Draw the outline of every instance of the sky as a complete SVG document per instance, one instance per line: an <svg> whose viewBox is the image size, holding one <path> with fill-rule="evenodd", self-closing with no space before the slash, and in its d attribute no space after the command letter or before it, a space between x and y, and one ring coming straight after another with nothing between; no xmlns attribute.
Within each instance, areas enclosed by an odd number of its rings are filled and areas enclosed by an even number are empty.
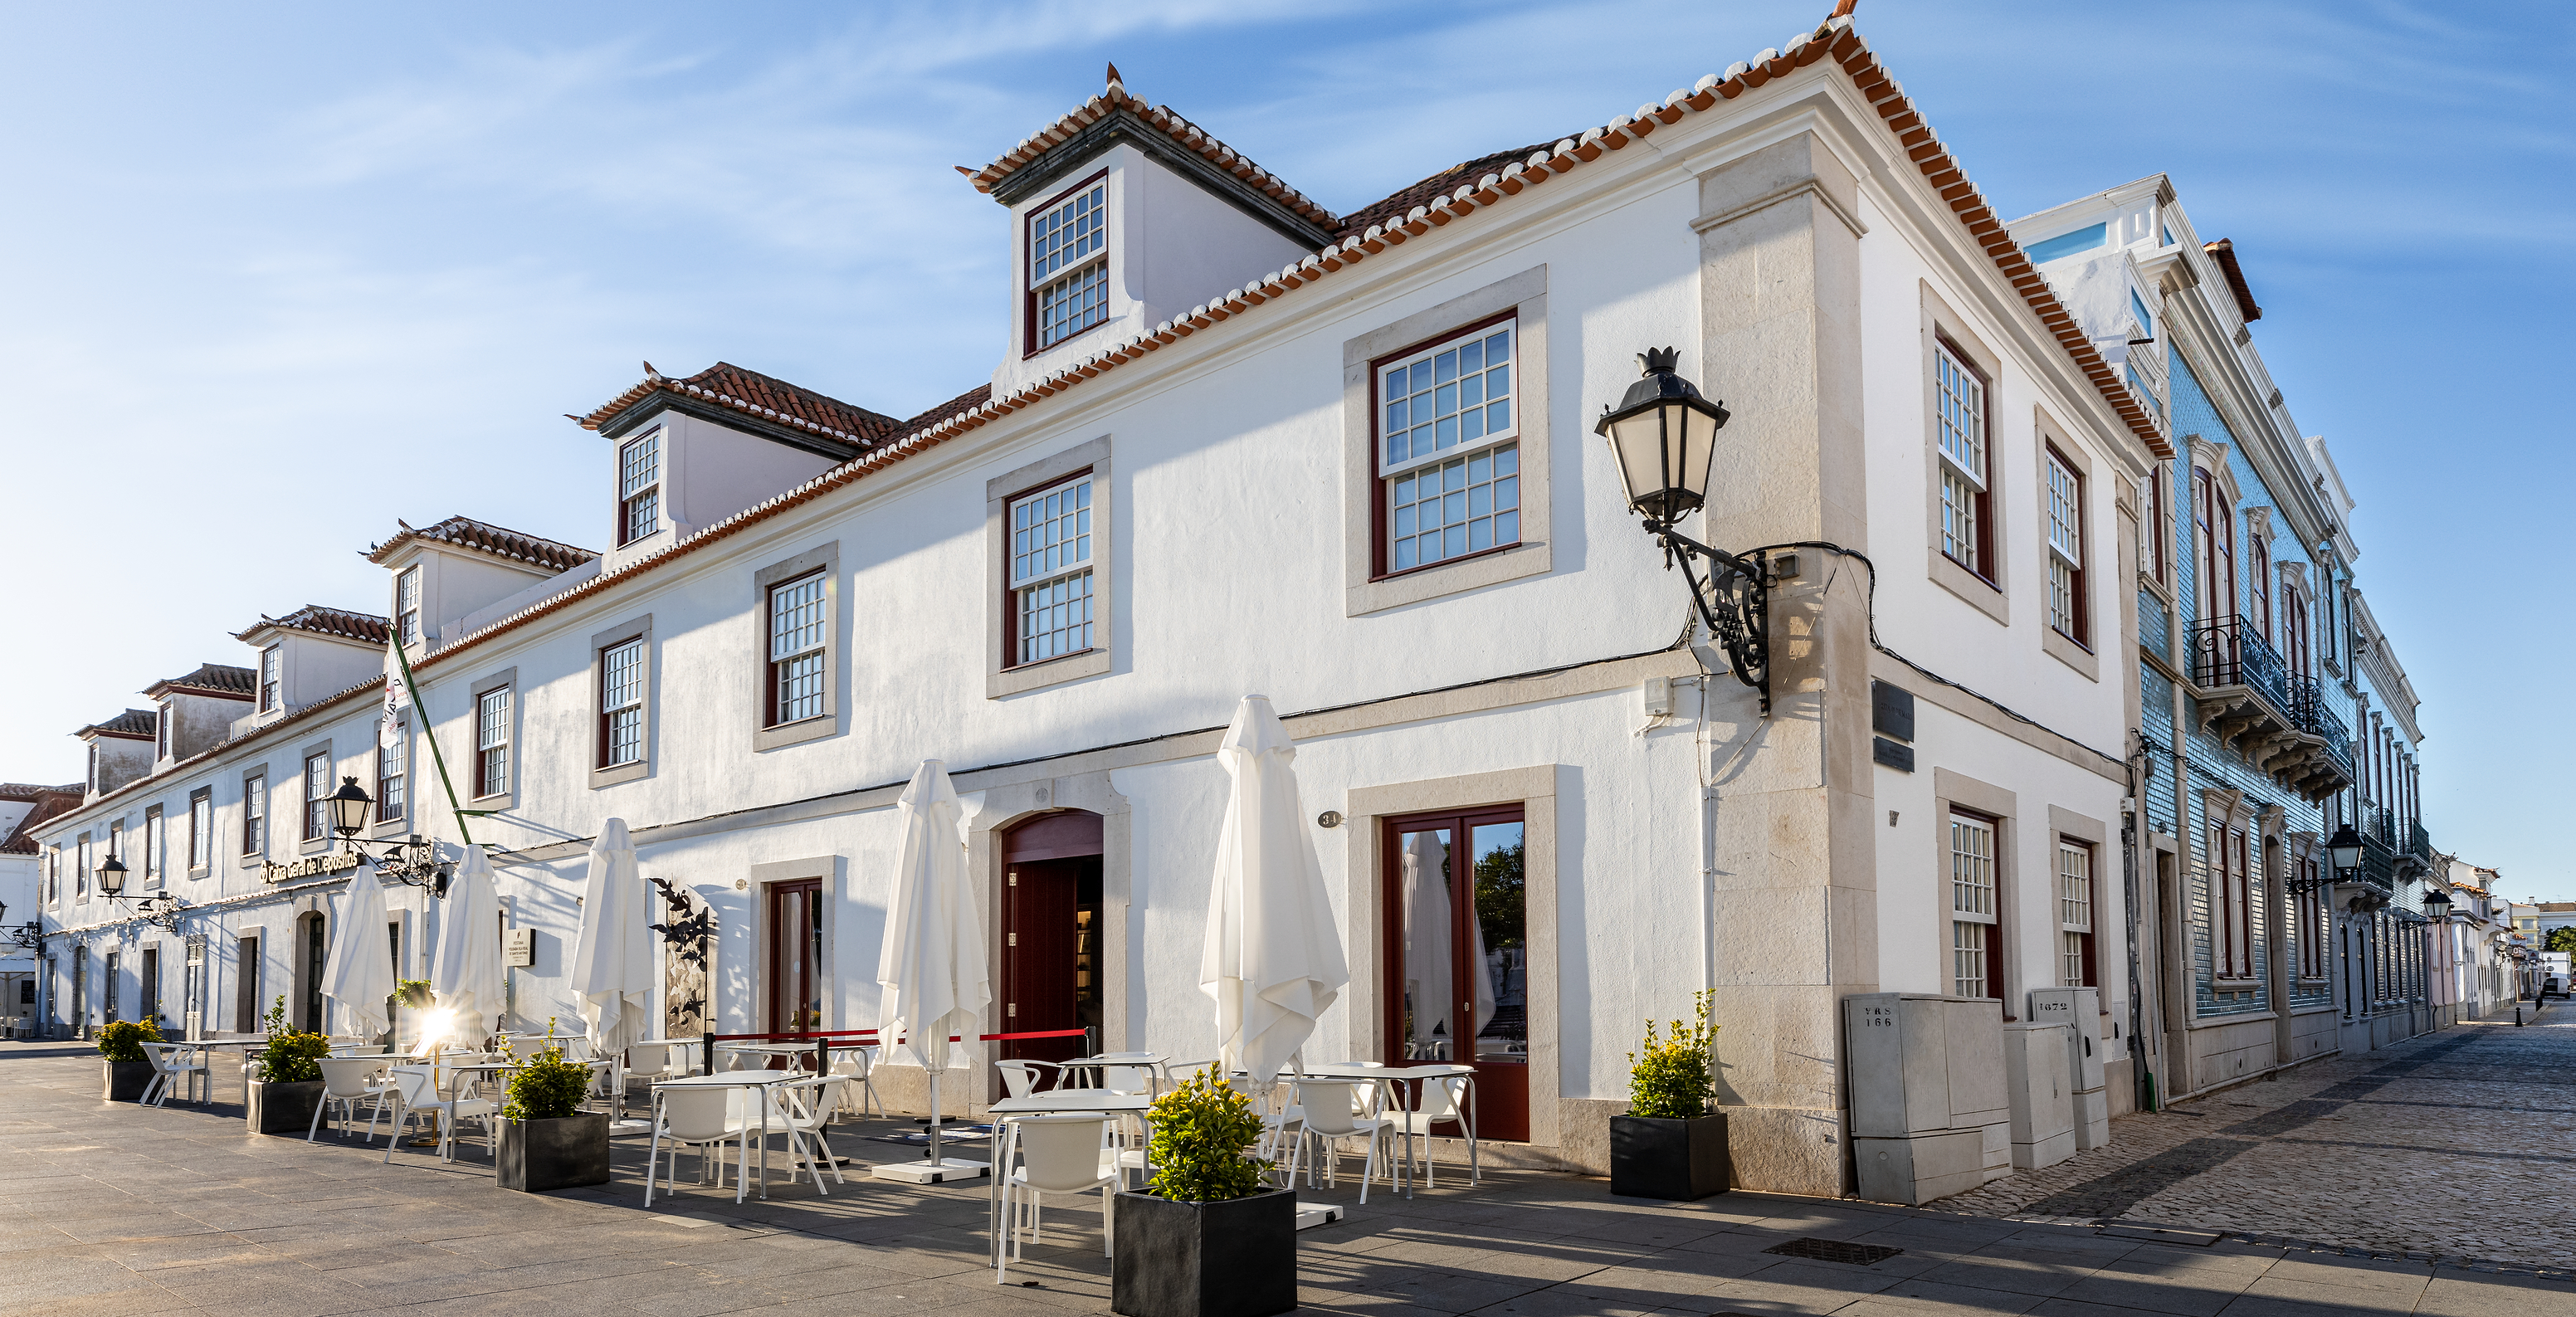
<svg viewBox="0 0 2576 1317"><path fill-rule="evenodd" d="M0 780L68 782L82 773L74 728L142 702L142 687L208 661L247 663L231 632L310 602L383 612L385 583L359 552L396 529L459 513L596 548L599 503L560 494L604 480L603 441L569 422L637 381L644 360L679 375L725 359L900 417L982 382L1003 348L1007 244L1003 210L959 178L1097 91L1112 60L1134 93L1182 112L1328 207L1346 211L1464 158L1597 125L1816 24L1831 0L1597 4L1209 0L924 5L59 5L0 1L14 56L0 99L0 567ZM2562 111L2576 80L2576 7L2539 3L1861 1L1858 25L1998 209L2010 217L2165 171L2204 238L2233 238L2264 314L2255 341L2304 432L2325 435L2356 500L2361 583L2423 702L2425 813L2436 847L2501 871L2517 899L2576 899L2576 866L2560 846L2576 717L2552 659L2576 641L2564 551L2573 436L2562 406L2576 294L2576 137Z"/></svg>

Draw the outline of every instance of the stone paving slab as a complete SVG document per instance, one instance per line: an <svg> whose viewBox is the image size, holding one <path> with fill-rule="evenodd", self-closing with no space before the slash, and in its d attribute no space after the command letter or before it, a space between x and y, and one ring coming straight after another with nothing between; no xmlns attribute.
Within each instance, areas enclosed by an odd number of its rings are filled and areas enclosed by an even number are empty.
<svg viewBox="0 0 2576 1317"><path fill-rule="evenodd" d="M471 1138L453 1165L405 1148L385 1165L382 1141L248 1137L236 1102L148 1109L98 1101L95 1056L57 1045L0 1045L0 1213L0 1315L236 1314L240 1317L509 1317L717 1317L721 1314L967 1314L971 1317L1063 1317L1109 1311L1096 1196L1049 1202L1046 1244L1029 1246L1002 1287L987 1267L981 1186L908 1187L851 1176L827 1196L777 1176L766 1202L691 1184L643 1205L640 1140L619 1139L614 1184L550 1195L512 1195L492 1185L487 1151ZM1299 1237L1301 1310L1366 1317L1542 1317L1828 1313L1859 1317L2026 1313L2105 1317L2401 1312L2576 1315L2576 1284L2402 1260L2376 1261L2231 1240L2196 1248L2106 1234L2094 1226L1738 1192L1687 1205L1614 1198L1599 1179L1509 1171L1401 1198L1378 1188L1359 1206L1355 1184L1300 1193L1348 1205L1349 1220ZM1867 1267L1769 1253L1801 1237L1878 1244L1904 1251ZM841 1151L863 1162L911 1155L861 1137L880 1124L835 1134ZM2033 1200L2101 1177L2031 1185ZM2524 1065L2500 1052L2469 1060Z"/></svg>

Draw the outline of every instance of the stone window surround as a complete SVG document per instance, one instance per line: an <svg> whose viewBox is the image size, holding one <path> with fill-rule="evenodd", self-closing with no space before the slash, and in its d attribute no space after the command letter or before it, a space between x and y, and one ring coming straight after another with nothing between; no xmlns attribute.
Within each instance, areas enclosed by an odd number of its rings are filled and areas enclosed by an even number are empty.
<svg viewBox="0 0 2576 1317"><path fill-rule="evenodd" d="M1928 576L1937 584L2006 627L2010 626L2007 499L1995 496L2011 485L2002 459L2007 449L1993 429L2003 383L2002 358L1926 281L1919 281L1922 394ZM1986 577L1971 571L1942 552L1940 503L1941 467L1936 350L1945 343L1985 376L1989 432L1987 436L1987 542L1992 548Z"/></svg>
<svg viewBox="0 0 2576 1317"><path fill-rule="evenodd" d="M1343 343L1343 535L1345 551L1346 616L1357 617L1552 571L1550 504L1552 416L1548 396L1547 266L1542 264L1399 319ZM1378 502L1380 498L1375 363L1504 314L1517 317L1517 396L1521 483L1521 540L1518 545L1377 577Z"/></svg>
<svg viewBox="0 0 2576 1317"><path fill-rule="evenodd" d="M2043 607L2040 628L2043 651L2095 683L2101 681L2097 649L2105 629L2100 584L2105 575L2096 562L2105 545L2093 508L2098 487L2095 465L2087 452L2067 438L2067 431L2043 408L2034 408L2034 469L2043 474L2037 483L2037 525L2043 529L2040 550L2044 558L2050 551L2046 542L2049 492L2046 474L2052 454L2069 468L2079 481L2079 543L2084 561L2081 569L2082 611L2091 645L2069 638L2048 623Z"/></svg>
<svg viewBox="0 0 2576 1317"><path fill-rule="evenodd" d="M1116 789L1109 769L990 785L979 792L980 804L968 820L968 873L981 876L978 899L988 930L988 963L999 967L1003 951L999 914L1005 875L999 838L1010 829L1046 813L1077 809L1102 818L1102 944L1100 952L1103 1051L1127 1050L1140 1038L1130 961L1135 944L1133 923L1134 855L1130 801ZM986 1014L987 1031L1000 1031L1002 1003L997 976L995 997Z"/></svg>
<svg viewBox="0 0 2576 1317"><path fill-rule="evenodd" d="M2255 865L2263 865L2267 891L2271 887L2264 842L2280 827L2281 810L2251 798L2240 790L2203 785L2198 788L2198 826L2184 829L2192 840L2185 860L2198 870L2200 882L2209 895L2204 930L2210 939L2212 992L2225 993L2253 992L2263 986L2258 978L2232 979L2220 977L2217 916L2220 901L2226 898L2211 885L2210 857L2205 852L2208 831L2214 826L2231 834L2240 830L2248 833L2248 921L2261 906L2251 890ZM2247 932L2248 961L2268 946L2270 929L2266 927L2259 938L2250 926ZM2241 1014L2227 1014L2225 1022L2242 1022L2252 1017Z"/></svg>
<svg viewBox="0 0 2576 1317"><path fill-rule="evenodd" d="M1949 828L1953 808L1991 820L1995 831L1995 907L2002 964L1988 966L1989 981L2001 1002L2003 1020L2008 1024L2019 1019L2013 1008L2026 984L2021 981L2019 958L2014 954L2018 909L2018 799L2016 793L1946 768L1935 767L1931 836L1936 880L1939 886L1938 908L1943 912L1935 930L1936 956L1940 984L1948 985L1952 935L1948 887L1951 859ZM2053 910L2046 926L2056 928Z"/></svg>
<svg viewBox="0 0 2576 1317"><path fill-rule="evenodd" d="M340 766L331 740L326 739L300 747L295 757L297 772L296 814L292 817L298 855L313 855L328 852L335 840L326 809L321 836L307 839L304 832L310 809L309 765L316 754L325 757L330 764L327 792L337 790ZM269 801L273 828L276 802L273 792Z"/></svg>
<svg viewBox="0 0 2576 1317"><path fill-rule="evenodd" d="M987 699L997 699L1111 673L1115 668L1116 608L1115 567L1118 541L1112 435L1103 434L992 478L985 484L988 603L985 654ZM1096 642L1092 648L1028 664L1011 664L1005 651L1010 630L1005 613L1016 605L1010 585L1010 502L1087 471L1093 479L1092 611Z"/></svg>
<svg viewBox="0 0 2576 1317"><path fill-rule="evenodd" d="M750 940L746 953L749 964L751 997L748 1012L758 1030L777 1030L778 1026L768 1020L772 986L769 976L769 890L771 884L811 879L820 879L821 966L835 965L837 916L841 907L847 860L838 854L805 858L754 864L749 867L749 909L746 924ZM846 1013L833 976L826 972L817 975L822 985L823 1029L839 1029Z"/></svg>
<svg viewBox="0 0 2576 1317"><path fill-rule="evenodd" d="M249 783L254 780L260 781L264 793L261 844L255 849L241 850L239 844L243 836L238 830L234 840L241 868L256 869L265 863L275 840L276 804L272 775L266 763L251 765L241 773L244 820L246 825Z"/></svg>
<svg viewBox="0 0 2576 1317"><path fill-rule="evenodd" d="M517 687L515 666L477 679L469 688L465 720L469 792L479 792L481 786L479 733L480 703L483 695L506 686L512 689L509 714L507 775L509 779L507 790L489 795L472 795L473 807L490 812L514 808L516 785L523 779L525 750L522 734L526 693Z"/></svg>
<svg viewBox="0 0 2576 1317"><path fill-rule="evenodd" d="M1529 1134L1533 1147L1564 1147L1577 1100L1563 1097L1558 974L1558 879L1556 798L1563 765L1545 765L1347 789L1345 793L1343 911L1352 982L1346 996L1352 1053L1363 1058L1381 1055L1385 1045L1382 1002L1385 955L1380 917L1383 908L1381 819L1444 809L1517 804L1523 808L1529 1055Z"/></svg>
<svg viewBox="0 0 2576 1317"><path fill-rule="evenodd" d="M752 695L753 749L757 753L835 736L843 730L843 713L839 693L846 686L842 673L848 658L845 611L838 606L841 591L840 546L835 539L757 570L754 574ZM827 641L822 714L788 723L765 726L769 698L770 592L774 587L818 571L823 575Z"/></svg>
<svg viewBox="0 0 2576 1317"><path fill-rule="evenodd" d="M2106 821L2083 815L2053 804L2048 807L2048 824L2054 838L2081 843L2091 849L2091 935L2097 939L2094 951L2096 980L2107 979L2103 939L2116 929L2105 902L2104 857L2109 853L2111 830ZM2097 1006L2104 1017L2111 1016L2110 982L2098 983ZM2088 536L2087 553L2091 553L2092 541Z"/></svg>
<svg viewBox="0 0 2576 1317"><path fill-rule="evenodd" d="M422 780L414 760L418 747L411 739L412 713L407 705L396 717L396 736L404 751L405 811L403 818L371 823L367 832L370 840L385 840L407 837L417 830L422 793L420 789ZM377 743L369 749L371 773L381 761L381 744ZM381 810L381 781L379 777L377 793Z"/></svg>
<svg viewBox="0 0 2576 1317"><path fill-rule="evenodd" d="M588 716L593 734L589 773L589 787L597 789L651 776L655 760L657 650L651 612L592 634L589 643ZM603 652L612 646L636 639L643 641L641 681L643 686L641 742L643 756L635 762L611 767L598 765L597 739L603 695L604 671Z"/></svg>

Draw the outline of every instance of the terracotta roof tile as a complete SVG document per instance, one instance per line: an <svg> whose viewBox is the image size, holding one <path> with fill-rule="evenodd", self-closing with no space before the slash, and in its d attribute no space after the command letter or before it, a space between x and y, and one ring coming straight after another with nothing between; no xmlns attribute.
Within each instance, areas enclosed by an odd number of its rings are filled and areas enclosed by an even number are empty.
<svg viewBox="0 0 2576 1317"><path fill-rule="evenodd" d="M253 668L231 665L208 663L183 676L163 679L146 688L143 693L155 697L167 690L176 689L249 697L255 692L256 674Z"/></svg>
<svg viewBox="0 0 2576 1317"><path fill-rule="evenodd" d="M58 786L17 783L0 783L0 800L19 802L36 802L46 793L69 793L79 796L84 790L83 785L78 783Z"/></svg>
<svg viewBox="0 0 2576 1317"><path fill-rule="evenodd" d="M2250 323L2261 319L2263 312L2253 297L2230 239L2221 239L2204 244L2204 252L2213 258L2221 268L2244 321Z"/></svg>
<svg viewBox="0 0 2576 1317"><path fill-rule="evenodd" d="M78 728L72 735L83 737L98 735L150 739L156 735L157 713L152 710L128 708L117 716Z"/></svg>
<svg viewBox="0 0 2576 1317"><path fill-rule="evenodd" d="M245 639L266 627L284 627L332 637L382 645L388 642L390 620L384 617L317 605L308 605L280 618L271 618L263 613L259 624L234 634L236 639Z"/></svg>
<svg viewBox="0 0 2576 1317"><path fill-rule="evenodd" d="M1345 238L1361 234L1368 226L1408 214L1412 209L1454 192L1461 184L1469 184L1512 163L1526 161L1532 154L1546 150L1552 144L1543 142L1478 157L1443 170L1345 216L1335 236Z"/></svg>
<svg viewBox="0 0 2576 1317"><path fill-rule="evenodd" d="M685 379L673 379L653 371L648 361L645 379L585 416L573 418L586 429L597 431L657 392L714 403L812 435L839 441L854 452L867 449L900 431L901 421L724 361Z"/></svg>
<svg viewBox="0 0 2576 1317"><path fill-rule="evenodd" d="M362 552L371 562L384 563L401 547L418 539L473 550L508 561L533 566L552 574L568 570L598 558L597 552L459 516L453 516L428 528L415 528L398 519L399 534Z"/></svg>
<svg viewBox="0 0 2576 1317"><path fill-rule="evenodd" d="M79 807L85 798L85 788L80 784L57 787L21 787L18 783L0 787L0 798L33 800L34 806L0 842L0 853L33 855L38 852L33 831L41 824ZM7 793L21 790L32 792L27 796L12 796Z"/></svg>
<svg viewBox="0 0 2576 1317"><path fill-rule="evenodd" d="M1339 217L1167 107L1150 105L1129 93L1112 64L1104 91L1023 141L978 172L962 170L979 192L991 193L1015 173L1089 125L1122 113L1246 183L1300 218L1328 232L1340 226Z"/></svg>

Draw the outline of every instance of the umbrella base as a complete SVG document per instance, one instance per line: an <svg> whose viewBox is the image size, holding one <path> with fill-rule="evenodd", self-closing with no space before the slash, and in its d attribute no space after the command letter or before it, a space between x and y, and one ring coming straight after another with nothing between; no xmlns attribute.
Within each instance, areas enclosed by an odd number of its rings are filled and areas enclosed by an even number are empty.
<svg viewBox="0 0 2576 1317"><path fill-rule="evenodd" d="M1302 1231L1337 1222L1344 1218L1345 1209L1338 1204L1298 1201L1295 1205L1295 1230Z"/></svg>
<svg viewBox="0 0 2576 1317"><path fill-rule="evenodd" d="M918 1184L944 1183L983 1177L990 1173L989 1163L945 1158L936 1164L928 1161L885 1163L874 1166L870 1174L875 1178Z"/></svg>

